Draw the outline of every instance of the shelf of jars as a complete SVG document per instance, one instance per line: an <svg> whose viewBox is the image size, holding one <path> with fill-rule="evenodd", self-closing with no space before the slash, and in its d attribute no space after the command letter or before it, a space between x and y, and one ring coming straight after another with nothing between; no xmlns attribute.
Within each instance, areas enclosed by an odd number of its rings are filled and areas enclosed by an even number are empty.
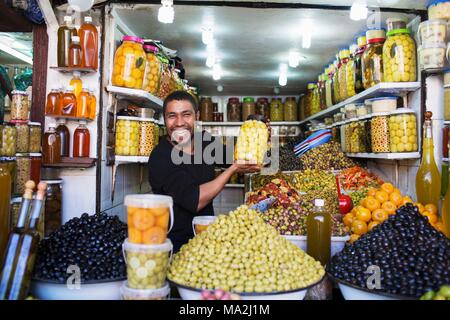
<svg viewBox="0 0 450 320"><path fill-rule="evenodd" d="M64 119L70 121L78 121L83 120L89 122L93 121L94 119L82 117L65 116L63 115L46 115L46 117L49 117L55 119Z"/></svg>
<svg viewBox="0 0 450 320"><path fill-rule="evenodd" d="M138 106L144 108L150 108L154 109L158 111L162 110L163 100L143 90L125 88L116 86L108 85L106 89L109 92L116 95L117 99L125 100Z"/></svg>
<svg viewBox="0 0 450 320"><path fill-rule="evenodd" d="M42 163L42 167L47 168L55 168L76 169L86 169L95 166L97 159L95 158L88 158L82 157L78 158L66 157L61 157L61 162L57 163L50 164L48 163Z"/></svg>
<svg viewBox="0 0 450 320"><path fill-rule="evenodd" d="M63 73L69 73L78 72L87 74L88 73L95 73L98 71L96 70L91 68L73 67L59 67L53 66L49 68Z"/></svg>
<svg viewBox="0 0 450 320"><path fill-rule="evenodd" d="M420 159L420 152L406 152L404 153L347 153L345 154L349 157L357 158L378 159L394 160L415 159Z"/></svg>
<svg viewBox="0 0 450 320"><path fill-rule="evenodd" d="M131 163L148 163L149 157L147 156L122 156L116 155L115 158L115 164L117 165Z"/></svg>
<svg viewBox="0 0 450 320"><path fill-rule="evenodd" d="M240 126L244 123L242 122L199 122L201 125L206 126ZM291 126L300 125L301 123L301 121L285 121L281 122L271 122L270 125L273 126Z"/></svg>
<svg viewBox="0 0 450 320"><path fill-rule="evenodd" d="M332 115L339 112L341 108L349 104L357 102L362 102L367 99L385 96L388 95L396 95L403 96L411 92L417 91L421 86L420 82L384 82L376 85L368 89L333 106L319 112L299 122L299 124L303 124L309 121L323 118L327 116Z"/></svg>

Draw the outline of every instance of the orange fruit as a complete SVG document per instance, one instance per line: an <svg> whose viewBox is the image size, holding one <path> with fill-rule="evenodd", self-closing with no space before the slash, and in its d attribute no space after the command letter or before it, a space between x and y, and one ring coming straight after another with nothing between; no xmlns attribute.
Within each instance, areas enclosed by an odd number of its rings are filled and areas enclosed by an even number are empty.
<svg viewBox="0 0 450 320"><path fill-rule="evenodd" d="M371 211L368 209L361 206L359 206L357 210L356 217L356 219L361 221L368 222L371 220Z"/></svg>
<svg viewBox="0 0 450 320"><path fill-rule="evenodd" d="M161 207L157 208L149 208L148 210L155 216L160 216L166 214L168 215L169 213L169 208L167 207Z"/></svg>
<svg viewBox="0 0 450 320"><path fill-rule="evenodd" d="M364 199L360 201L360 205L364 207L366 207L366 198L364 198Z"/></svg>
<svg viewBox="0 0 450 320"><path fill-rule="evenodd" d="M374 221L381 222L385 221L388 217L389 215L387 211L383 209L376 209L372 214L372 218Z"/></svg>
<svg viewBox="0 0 450 320"><path fill-rule="evenodd" d="M168 230L169 222L169 215L160 215L162 216L157 216L156 219L155 225L160 227L164 229L164 230Z"/></svg>
<svg viewBox="0 0 450 320"><path fill-rule="evenodd" d="M350 213L346 214L343 218L343 222L345 226L350 227L351 227L352 224L355 219L354 215Z"/></svg>
<svg viewBox="0 0 450 320"><path fill-rule="evenodd" d="M349 242L352 244L353 243L360 238L360 235L356 234L352 234L350 237Z"/></svg>
<svg viewBox="0 0 450 320"><path fill-rule="evenodd" d="M383 203L381 208L385 210L388 214L389 215L395 214L397 207L394 203L390 201L387 201Z"/></svg>
<svg viewBox="0 0 450 320"><path fill-rule="evenodd" d="M371 188L368 190L368 194L366 195L370 196L375 197L376 193L378 190L375 188Z"/></svg>
<svg viewBox="0 0 450 320"><path fill-rule="evenodd" d="M404 205L408 203L413 203L412 199L408 196L405 196L404 198L403 196L402 205Z"/></svg>
<svg viewBox="0 0 450 320"><path fill-rule="evenodd" d="M389 200L389 195L386 191L380 190L382 191L377 191L375 197L380 203L383 203Z"/></svg>
<svg viewBox="0 0 450 320"><path fill-rule="evenodd" d="M403 198L401 194L396 192L392 192L389 197L390 201L394 203L397 206L401 206L403 203Z"/></svg>
<svg viewBox="0 0 450 320"><path fill-rule="evenodd" d="M437 205L431 204L426 204L424 207L426 211L427 211L436 215L437 215L438 211L437 207L435 206Z"/></svg>
<svg viewBox="0 0 450 320"><path fill-rule="evenodd" d="M427 217L430 224L432 224L432 225L438 222L438 218L437 215L434 214L430 212L426 211L423 214L423 216Z"/></svg>
<svg viewBox="0 0 450 320"><path fill-rule="evenodd" d="M130 228L129 226L128 231L128 238L131 243L136 243L140 244L142 241L142 235L140 231L134 228Z"/></svg>
<svg viewBox="0 0 450 320"><path fill-rule="evenodd" d="M367 233L367 224L363 221L359 220L355 220L352 224L351 231L355 234L359 235L363 235L363 234Z"/></svg>
<svg viewBox="0 0 450 320"><path fill-rule="evenodd" d="M381 207L381 205L379 201L375 198L372 196L370 196L366 198L366 208L370 210L371 212Z"/></svg>
<svg viewBox="0 0 450 320"><path fill-rule="evenodd" d="M444 233L444 226L443 222L439 221L434 224L435 229L443 233Z"/></svg>
<svg viewBox="0 0 450 320"><path fill-rule="evenodd" d="M402 195L401 191L397 188L396 189L395 187L393 192L397 193L401 195Z"/></svg>
<svg viewBox="0 0 450 320"><path fill-rule="evenodd" d="M420 215L421 214L425 211L425 207L420 203L417 202L413 204L417 207L418 207L419 211Z"/></svg>
<svg viewBox="0 0 450 320"><path fill-rule="evenodd" d="M385 183L381 185L381 190L382 190L388 193L388 194L392 194L390 193L394 192L394 186L390 183Z"/></svg>
<svg viewBox="0 0 450 320"><path fill-rule="evenodd" d="M155 226L143 232L142 233L142 240L143 244L162 244L166 239L166 231L161 228L162 227Z"/></svg>
<svg viewBox="0 0 450 320"><path fill-rule="evenodd" d="M371 221L368 226L368 231L370 232L373 228L379 224L380 224L379 222L375 221Z"/></svg>
<svg viewBox="0 0 450 320"><path fill-rule="evenodd" d="M154 217L148 209L140 209L133 213L133 215L132 222L134 227L139 230L142 231L146 230L152 227L155 223L155 219Z"/></svg>

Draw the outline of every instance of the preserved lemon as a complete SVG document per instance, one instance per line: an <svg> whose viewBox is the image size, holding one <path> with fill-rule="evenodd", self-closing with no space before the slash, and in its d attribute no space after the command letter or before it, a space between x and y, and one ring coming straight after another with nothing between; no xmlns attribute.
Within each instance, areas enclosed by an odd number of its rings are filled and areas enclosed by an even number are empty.
<svg viewBox="0 0 450 320"><path fill-rule="evenodd" d="M131 36L124 36L122 45L117 49L115 53L112 80L112 85L117 86L138 89L142 89L143 83L143 79L146 63L146 57L142 46L143 40L139 38Z"/></svg>
<svg viewBox="0 0 450 320"><path fill-rule="evenodd" d="M398 29L387 32L388 37L383 47L384 82L411 82L416 81L417 77L416 70L417 63L416 62L416 45L414 40L410 36L410 29Z"/></svg>

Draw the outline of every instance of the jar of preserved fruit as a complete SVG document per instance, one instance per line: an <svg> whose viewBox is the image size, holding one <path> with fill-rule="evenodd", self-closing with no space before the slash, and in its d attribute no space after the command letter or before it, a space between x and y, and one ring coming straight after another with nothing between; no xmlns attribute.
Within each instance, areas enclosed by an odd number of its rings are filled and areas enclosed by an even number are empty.
<svg viewBox="0 0 450 320"><path fill-rule="evenodd" d="M314 84L314 88L312 94L312 101L311 114L313 114L313 115L321 111L320 106L320 98L319 89L317 85L318 84Z"/></svg>
<svg viewBox="0 0 450 320"><path fill-rule="evenodd" d="M238 122L242 120L241 115L241 110L240 105L239 98L235 97L231 97L228 101L227 106L227 120L231 122Z"/></svg>
<svg viewBox="0 0 450 320"><path fill-rule="evenodd" d="M242 117L243 121L246 121L250 115L254 115L255 113L255 102L254 98L250 97L247 97L243 99L242 110Z"/></svg>
<svg viewBox="0 0 450 320"><path fill-rule="evenodd" d="M383 46L386 38L385 34L385 30L381 29L373 29L366 32L366 36L368 45L363 55L362 71L363 73L363 85L365 89L367 89L379 83L384 81L383 72Z"/></svg>
<svg viewBox="0 0 450 320"><path fill-rule="evenodd" d="M62 180L44 180L43 182L47 183L44 218L45 222L45 230L44 232L46 238L52 233L60 228L62 221Z"/></svg>
<svg viewBox="0 0 450 320"><path fill-rule="evenodd" d="M149 156L156 145L155 140L155 136L156 136L155 132L156 130L154 122L153 124L153 119L140 119L140 131L139 140L140 138L139 145L139 156Z"/></svg>
<svg viewBox="0 0 450 320"><path fill-rule="evenodd" d="M326 95L325 93L326 98L325 99L327 108L331 107L334 103L333 98L333 86L332 79L334 71L334 65L330 64L326 70L327 76L325 83L325 89Z"/></svg>
<svg viewBox="0 0 450 320"><path fill-rule="evenodd" d="M372 118L371 123L371 138L372 152L377 153L385 153L390 152L390 139L389 124L389 120L387 116L378 116Z"/></svg>
<svg viewBox="0 0 450 320"><path fill-rule="evenodd" d="M139 135L140 131L139 126L139 118L133 117L118 116L116 123L116 135L115 154L123 156L138 156L139 152Z"/></svg>
<svg viewBox="0 0 450 320"><path fill-rule="evenodd" d="M317 83L319 98L319 106L320 110L322 110L326 109L326 101L325 82L325 76L324 74L320 74L318 78L318 83Z"/></svg>
<svg viewBox="0 0 450 320"><path fill-rule="evenodd" d="M13 92L12 90L11 110L10 114L11 120L29 120L29 103L28 96L27 92L14 90Z"/></svg>
<svg viewBox="0 0 450 320"><path fill-rule="evenodd" d="M351 149L351 153L358 153L365 152L365 148L362 144L362 133L363 135L362 129L359 124L359 122L352 122L351 124L350 122L351 134L351 140L350 145Z"/></svg>
<svg viewBox="0 0 450 320"><path fill-rule="evenodd" d="M297 121L297 107L296 98L294 97L287 97L284 104L284 121Z"/></svg>
<svg viewBox="0 0 450 320"><path fill-rule="evenodd" d="M158 55L159 60L160 58L161 64L161 70L160 83L158 92L157 96L163 100L170 94L172 78L172 74L170 70L169 63L168 59L162 55Z"/></svg>
<svg viewBox="0 0 450 320"><path fill-rule="evenodd" d="M352 135L352 130L351 123L349 123L344 125L345 131L345 152L352 152L352 143L351 145L352 139L351 141Z"/></svg>
<svg viewBox="0 0 450 320"><path fill-rule="evenodd" d="M115 52L112 81L112 85L117 86L138 89L142 89L143 79L146 63L146 57L143 48L143 40L140 38L132 36L125 36L122 38L123 42Z"/></svg>
<svg viewBox="0 0 450 320"><path fill-rule="evenodd" d="M200 117L201 121L209 122L213 121L213 103L211 97L202 97L200 101Z"/></svg>
<svg viewBox="0 0 450 320"><path fill-rule="evenodd" d="M365 34L358 36L357 43L358 47L355 53L354 58L355 63L354 65L355 73L354 78L355 76L355 92L358 93L362 92L364 89L363 83L362 62L362 58L364 53L366 49L366 36Z"/></svg>
<svg viewBox="0 0 450 320"><path fill-rule="evenodd" d="M258 98L256 104L255 111L257 115L260 115L268 119L269 117L270 119L270 109L269 100L266 98L260 97L262 98Z"/></svg>
<svg viewBox="0 0 450 320"><path fill-rule="evenodd" d="M356 52L358 48L357 44L356 43L351 45L349 49L350 53L350 57L346 67L346 75L347 95L348 97L352 97L352 96L356 95L355 71L355 67L356 62L355 60L356 56Z"/></svg>
<svg viewBox="0 0 450 320"><path fill-rule="evenodd" d="M383 47L384 82L412 82L417 80L417 76L416 71L417 67L416 58L416 47L414 39L410 35L410 30L405 28L403 29L398 29L392 30L387 33L387 39Z"/></svg>
<svg viewBox="0 0 450 320"><path fill-rule="evenodd" d="M280 98L273 98L270 105L270 120L273 122L279 122L284 120L284 115L283 104Z"/></svg>
<svg viewBox="0 0 450 320"><path fill-rule="evenodd" d="M28 152L33 153L37 153L41 152L41 139L42 131L41 124L37 122L31 122L27 125L29 125L29 147Z"/></svg>
<svg viewBox="0 0 450 320"><path fill-rule="evenodd" d="M16 166L17 168L16 161L16 157L0 157L0 164L5 168L6 168L10 176L11 180L11 192L14 192L15 187L16 171Z"/></svg>
<svg viewBox="0 0 450 320"><path fill-rule="evenodd" d="M31 179L31 157L27 154L18 154L20 153L16 154L16 183L14 191L17 194L23 194L25 190L25 183L29 180Z"/></svg>
<svg viewBox="0 0 450 320"><path fill-rule="evenodd" d="M16 152L16 148L17 134L16 128L13 124L7 123L3 123L0 127L0 156L8 156L10 157L15 156Z"/></svg>
<svg viewBox="0 0 450 320"><path fill-rule="evenodd" d="M342 49L339 53L341 64L338 71L338 76L340 95L341 100L344 100L348 98L347 89L346 77L347 71L347 65L349 61L350 53L348 49Z"/></svg>
<svg viewBox="0 0 450 320"><path fill-rule="evenodd" d="M143 80L143 85L142 89L152 94L152 95L156 95L159 89L160 80L161 74L161 62L157 55L159 50L157 47L150 45L144 45L143 49L144 49L146 56L146 62Z"/></svg>
<svg viewBox="0 0 450 320"><path fill-rule="evenodd" d="M417 133L417 122L416 117L414 113L406 113L404 114L397 114L389 117L390 146L390 152L415 152L418 150Z"/></svg>
<svg viewBox="0 0 450 320"><path fill-rule="evenodd" d="M334 104L336 104L342 101L343 99L342 100L340 96L339 77L339 72L338 72L341 65L341 64L338 58L334 62L334 72L332 81L333 85L333 92Z"/></svg>
<svg viewBox="0 0 450 320"><path fill-rule="evenodd" d="M16 145L16 152L19 153L27 153L29 148L29 126L27 121L16 121L15 124L17 134Z"/></svg>
<svg viewBox="0 0 450 320"><path fill-rule="evenodd" d="M372 150L371 129L371 121L369 120L365 120L363 121L364 125L364 135L366 150L366 152L370 153L374 152Z"/></svg>

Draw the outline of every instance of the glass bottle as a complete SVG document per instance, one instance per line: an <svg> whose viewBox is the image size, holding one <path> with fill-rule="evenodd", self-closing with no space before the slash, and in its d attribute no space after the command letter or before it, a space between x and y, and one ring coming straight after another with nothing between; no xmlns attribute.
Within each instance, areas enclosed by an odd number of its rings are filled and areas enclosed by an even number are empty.
<svg viewBox="0 0 450 320"><path fill-rule="evenodd" d="M386 35L384 29L374 29L366 31L367 47L363 55L362 64L362 73L363 83L364 89L368 89L373 86L385 80L383 74L384 70L383 65L383 46L385 41Z"/></svg>
<svg viewBox="0 0 450 320"><path fill-rule="evenodd" d="M9 209L11 193L11 176L6 164L7 163L0 163L0 264L2 261L8 240L9 228L10 224L9 217Z"/></svg>
<svg viewBox="0 0 450 320"><path fill-rule="evenodd" d="M334 68L334 64L330 64L327 69L326 90L326 106L329 107L333 106L335 103L333 95L333 82Z"/></svg>
<svg viewBox="0 0 450 320"><path fill-rule="evenodd" d="M347 68L347 64L349 60L350 53L348 49L343 49L339 52L341 64L338 71L338 76L340 95L341 100L344 100L348 98L347 88L346 75Z"/></svg>
<svg viewBox="0 0 450 320"><path fill-rule="evenodd" d="M62 97L61 108L61 115L68 116L76 117L77 113L77 101L76 97L73 92L74 90L72 86L69 86L65 91Z"/></svg>
<svg viewBox="0 0 450 320"><path fill-rule="evenodd" d="M59 115L61 108L60 106L61 100L60 101L61 96L58 90L59 89L51 89L51 91L47 96L45 114L48 115Z"/></svg>
<svg viewBox="0 0 450 320"><path fill-rule="evenodd" d="M89 104L90 115L89 116L90 119L94 120L96 115L96 108L97 102L96 98L95 93L93 90L89 90L90 99L88 100L90 101Z"/></svg>
<svg viewBox="0 0 450 320"><path fill-rule="evenodd" d="M356 91L355 76L356 50L357 52L358 47L356 43L355 43L350 46L349 51L350 49L350 58L347 64L346 69L346 75L347 95L348 97L352 97L352 96L356 95Z"/></svg>
<svg viewBox="0 0 450 320"><path fill-rule="evenodd" d="M449 237L450 239L450 188L447 188L447 190L446 194L444 198L442 212L442 219L444 226L444 232L448 239ZM449 182L450 180L450 169L449 167L448 172L442 172L443 175L447 174L449 178ZM449 153L449 158L450 156L450 151Z"/></svg>
<svg viewBox="0 0 450 320"><path fill-rule="evenodd" d="M44 134L43 143L43 163L48 164L53 164L61 162L61 139L59 135L55 129L55 124L49 124L49 130Z"/></svg>
<svg viewBox="0 0 450 320"><path fill-rule="evenodd" d="M321 262L322 265L326 265L330 258L331 252L331 214L324 209L324 199L315 199L315 206L312 212L307 216L307 253L315 259Z"/></svg>
<svg viewBox="0 0 450 320"><path fill-rule="evenodd" d="M58 67L69 67L69 49L71 42L72 36L77 36L77 31L72 25L72 16L64 16L64 25L60 26L58 30L58 42L57 47Z"/></svg>
<svg viewBox="0 0 450 320"><path fill-rule="evenodd" d="M80 38L77 36L72 36L72 41L69 48L69 57L68 66L74 68L81 67L82 65L81 59L82 53L82 51L80 43Z"/></svg>
<svg viewBox="0 0 450 320"><path fill-rule="evenodd" d="M79 125L77 128L74 133L73 150L73 157L89 157L90 139L90 135L89 131L86 126L86 121L82 120L79 121Z"/></svg>
<svg viewBox="0 0 450 320"><path fill-rule="evenodd" d="M66 120L64 119L59 119L58 121L58 125L55 131L59 134L61 143L60 152L61 157L69 157L70 149L70 134L69 130L66 125Z"/></svg>
<svg viewBox="0 0 450 320"><path fill-rule="evenodd" d="M439 204L441 185L441 178L434 157L434 145L432 133L432 112L427 111L425 114L425 120L423 128L423 142L422 159L416 177L416 188L417 200L424 205L429 204L435 204L438 208Z"/></svg>
<svg viewBox="0 0 450 320"><path fill-rule="evenodd" d="M87 88L83 88L80 94L77 98L77 117L86 119L89 118L90 114L90 105L91 103L90 99L91 99L89 92Z"/></svg>
<svg viewBox="0 0 450 320"><path fill-rule="evenodd" d="M339 77L339 73L338 71L340 67L340 62L338 58L334 61L334 72L332 81L333 85L333 96L334 104L336 104L342 101L341 97L340 96L340 89L339 84L340 86L338 75Z"/></svg>
<svg viewBox="0 0 450 320"><path fill-rule="evenodd" d="M81 73L77 71L75 72L73 72L73 76L70 81L69 85L73 87L73 92L75 95L77 99L78 99L83 87L83 83L80 77L81 75Z"/></svg>
<svg viewBox="0 0 450 320"><path fill-rule="evenodd" d="M366 41L366 36L367 35L363 34L358 37L357 42L358 48L355 53L355 76L354 74L355 82L355 89L356 93L361 93L364 89L363 85L362 70L362 58L365 51L367 42Z"/></svg>
<svg viewBox="0 0 450 320"><path fill-rule="evenodd" d="M82 66L86 68L91 68L96 70L98 67L98 32L96 27L92 23L92 17L87 16L84 18L84 22L81 26L78 32L79 34L82 51Z"/></svg>

